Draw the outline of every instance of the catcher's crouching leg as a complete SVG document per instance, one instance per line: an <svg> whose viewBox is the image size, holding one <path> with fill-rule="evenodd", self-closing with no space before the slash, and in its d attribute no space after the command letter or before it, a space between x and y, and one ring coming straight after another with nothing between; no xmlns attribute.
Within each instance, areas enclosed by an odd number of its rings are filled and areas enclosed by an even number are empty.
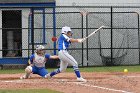
<svg viewBox="0 0 140 93"><path fill-rule="evenodd" d="M29 78L31 73L32 73L32 67L31 66L27 66L25 69L25 75L19 78L21 79L25 79Z"/></svg>

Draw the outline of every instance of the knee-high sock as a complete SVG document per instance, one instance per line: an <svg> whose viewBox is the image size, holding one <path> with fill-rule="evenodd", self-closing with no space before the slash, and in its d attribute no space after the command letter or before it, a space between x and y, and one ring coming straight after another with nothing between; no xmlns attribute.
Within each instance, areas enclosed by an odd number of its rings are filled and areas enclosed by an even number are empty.
<svg viewBox="0 0 140 93"><path fill-rule="evenodd" d="M60 69L59 68L50 73L50 75L51 77L59 73L60 73Z"/></svg>
<svg viewBox="0 0 140 93"><path fill-rule="evenodd" d="M80 78L81 77L80 72L78 68L79 67L73 66L73 68L77 77Z"/></svg>

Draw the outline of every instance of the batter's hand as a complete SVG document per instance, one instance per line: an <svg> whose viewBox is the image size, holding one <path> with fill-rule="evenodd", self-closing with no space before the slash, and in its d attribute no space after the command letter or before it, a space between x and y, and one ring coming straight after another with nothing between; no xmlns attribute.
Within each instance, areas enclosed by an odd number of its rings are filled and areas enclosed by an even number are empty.
<svg viewBox="0 0 140 93"><path fill-rule="evenodd" d="M79 43L82 43L83 41L83 39L77 39Z"/></svg>

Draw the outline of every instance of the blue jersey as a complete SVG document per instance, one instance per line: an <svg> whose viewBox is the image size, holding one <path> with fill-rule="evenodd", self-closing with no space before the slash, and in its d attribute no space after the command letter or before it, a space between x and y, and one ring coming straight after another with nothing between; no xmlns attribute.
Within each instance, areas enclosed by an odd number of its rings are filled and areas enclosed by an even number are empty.
<svg viewBox="0 0 140 93"><path fill-rule="evenodd" d="M45 64L48 59L50 59L50 55L49 54L45 54L44 56L37 55L37 53L34 54L30 56L30 60L31 64L32 64L37 67L45 67Z"/></svg>
<svg viewBox="0 0 140 93"><path fill-rule="evenodd" d="M70 38L66 35L65 34L61 34L58 41L58 50L63 50L68 49L69 46L71 42L70 43Z"/></svg>

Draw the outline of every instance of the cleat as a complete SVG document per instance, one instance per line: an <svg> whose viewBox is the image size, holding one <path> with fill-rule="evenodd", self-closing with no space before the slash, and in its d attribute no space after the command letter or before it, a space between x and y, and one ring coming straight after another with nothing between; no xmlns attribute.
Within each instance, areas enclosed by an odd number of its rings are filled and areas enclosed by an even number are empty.
<svg viewBox="0 0 140 93"><path fill-rule="evenodd" d="M21 76L20 79L26 79L25 75L23 76Z"/></svg>
<svg viewBox="0 0 140 93"><path fill-rule="evenodd" d="M50 73L46 75L45 78L49 79L53 78L50 76Z"/></svg>
<svg viewBox="0 0 140 93"><path fill-rule="evenodd" d="M31 77L32 76L28 73L26 73L26 74L20 77L20 79L27 79Z"/></svg>
<svg viewBox="0 0 140 93"><path fill-rule="evenodd" d="M87 82L87 80L81 77L76 79L78 80L76 81L83 82Z"/></svg>

